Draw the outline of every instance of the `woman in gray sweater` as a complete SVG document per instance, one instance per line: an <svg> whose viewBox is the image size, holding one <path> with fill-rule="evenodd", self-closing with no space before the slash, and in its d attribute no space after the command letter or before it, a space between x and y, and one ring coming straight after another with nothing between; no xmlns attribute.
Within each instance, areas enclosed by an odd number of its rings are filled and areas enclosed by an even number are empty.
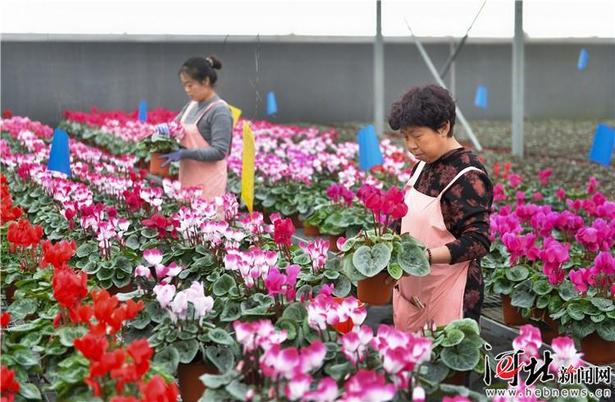
<svg viewBox="0 0 615 402"><path fill-rule="evenodd" d="M217 74L215 70L221 69L222 63L214 56L205 57L193 57L189 59L182 65L179 74L182 85L190 100L183 108L176 118L182 125L184 129L184 135L181 141L182 149L162 156L167 159L164 164L180 161L179 179L183 188L198 187L202 189L202 198L210 200L225 193L227 181L227 166L226 159L231 149L232 133L232 115L226 102L217 95L214 89L217 79ZM165 127L159 127L159 131L165 131Z"/></svg>

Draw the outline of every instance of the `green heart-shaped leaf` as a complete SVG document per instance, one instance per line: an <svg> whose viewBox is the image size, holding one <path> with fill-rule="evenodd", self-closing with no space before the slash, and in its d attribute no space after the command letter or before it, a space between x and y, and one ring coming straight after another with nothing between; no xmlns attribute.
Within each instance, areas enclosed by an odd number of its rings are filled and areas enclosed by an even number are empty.
<svg viewBox="0 0 615 402"><path fill-rule="evenodd" d="M384 243L377 243L373 247L365 246L359 247L352 256L352 263L358 272L367 277L374 277L384 269L389 263L391 256L391 250Z"/></svg>
<svg viewBox="0 0 615 402"><path fill-rule="evenodd" d="M422 277L427 275L431 272L429 262L425 255L424 249L415 242L405 241L401 243L400 251L397 256L397 261L402 269L408 274L413 276Z"/></svg>

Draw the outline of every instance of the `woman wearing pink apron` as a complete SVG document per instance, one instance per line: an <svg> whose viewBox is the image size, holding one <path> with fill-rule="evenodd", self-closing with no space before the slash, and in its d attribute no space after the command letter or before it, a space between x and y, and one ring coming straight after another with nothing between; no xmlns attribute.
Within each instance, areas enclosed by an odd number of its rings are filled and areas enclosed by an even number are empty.
<svg viewBox="0 0 615 402"><path fill-rule="evenodd" d="M227 182L227 163L226 159L231 149L232 131L232 116L227 104L214 92L214 86L217 80L216 70L221 68L221 62L212 55L206 58L198 57L191 58L185 62L180 70L180 79L185 90L191 101L185 106L177 117L184 129L184 136L180 143L185 148L162 156L166 158L165 164L177 161L180 163L179 178L183 188L198 187L202 189L202 198L208 200L225 194Z"/></svg>
<svg viewBox="0 0 615 402"><path fill-rule="evenodd" d="M492 186L480 161L471 151L464 149L452 135L455 121L455 103L445 89L433 84L419 88L412 88L393 106L389 122L393 129L399 129L404 136L408 148L420 162L416 165L407 186L405 198L409 211L401 224L401 233L408 233L426 246L426 253L431 265L431 273L424 277L403 276L396 285L393 296L394 324L399 329L411 332L419 331L426 325L440 326L464 317L479 319L484 289L479 259L487 253L490 247L489 234L489 216L493 196Z"/></svg>

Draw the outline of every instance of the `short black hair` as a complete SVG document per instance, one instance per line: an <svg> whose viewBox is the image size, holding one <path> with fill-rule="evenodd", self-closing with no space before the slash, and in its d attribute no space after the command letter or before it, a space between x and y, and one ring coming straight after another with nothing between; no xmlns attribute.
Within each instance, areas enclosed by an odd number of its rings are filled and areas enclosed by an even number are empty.
<svg viewBox="0 0 615 402"><path fill-rule="evenodd" d="M413 87L406 92L399 101L393 103L389 119L389 125L393 130L397 130L413 126L421 126L428 127L435 131L441 128L448 122L450 123L450 129L448 136L452 138L456 115L455 108L455 103L448 91L444 88L434 84L430 84L422 87Z"/></svg>
<svg viewBox="0 0 615 402"><path fill-rule="evenodd" d="M209 80L209 84L213 87L217 80L217 74L215 70L220 70L222 67L222 62L216 57L212 55L206 57L192 57L185 61L179 71L180 74L184 73L196 81L203 82L207 77Z"/></svg>

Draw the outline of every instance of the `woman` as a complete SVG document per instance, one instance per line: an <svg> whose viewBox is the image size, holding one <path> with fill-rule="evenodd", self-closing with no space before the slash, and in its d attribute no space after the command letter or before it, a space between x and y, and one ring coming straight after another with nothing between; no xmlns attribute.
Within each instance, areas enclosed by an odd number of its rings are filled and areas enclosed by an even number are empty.
<svg viewBox="0 0 615 402"><path fill-rule="evenodd" d="M443 325L464 317L479 319L484 291L480 260L489 250L489 215L492 203L492 185L484 167L473 153L462 146L453 135L455 120L455 103L445 89L435 85L411 88L398 102L393 103L389 123L392 129L402 131L408 150L419 160L408 183L405 200L410 211L402 221L401 232L408 233L426 246L426 255L431 265L431 273L425 277L402 277L395 286L393 298L394 320L396 327L405 331L418 331L426 325Z"/></svg>
<svg viewBox="0 0 615 402"><path fill-rule="evenodd" d="M179 72L180 79L186 93L190 99L176 118L182 125L185 133L181 143L183 149L163 155L166 159L163 166L176 161L180 161L179 178L183 188L190 187L202 187L202 198L209 200L225 194L227 182L227 165L226 158L231 149L232 129L232 116L227 104L216 93L214 89L217 79L216 70L220 70L223 64L214 56L204 57L192 57L183 64ZM162 133L168 133L168 127L161 125L156 129Z"/></svg>

